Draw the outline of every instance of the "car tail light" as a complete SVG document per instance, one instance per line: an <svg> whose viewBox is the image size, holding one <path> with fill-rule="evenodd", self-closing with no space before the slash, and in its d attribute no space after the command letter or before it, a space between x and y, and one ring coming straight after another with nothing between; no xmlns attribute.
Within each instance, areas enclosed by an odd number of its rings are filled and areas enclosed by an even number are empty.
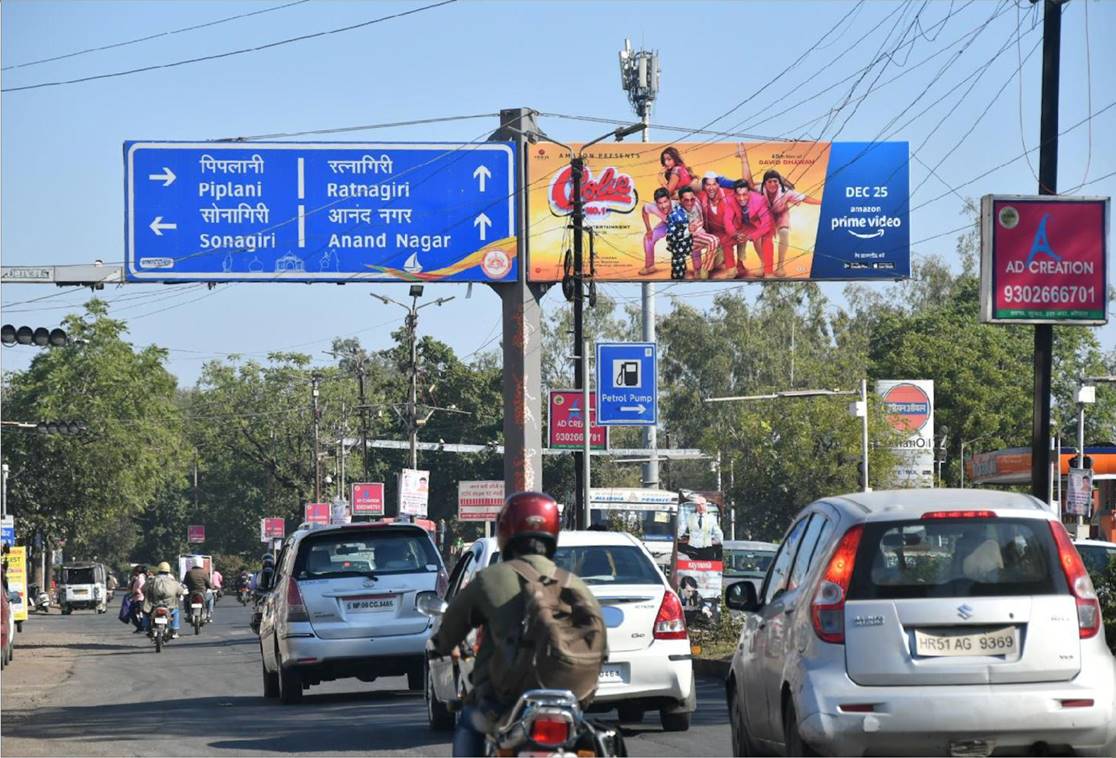
<svg viewBox="0 0 1116 758"><path fill-rule="evenodd" d="M995 512L987 510L953 510L949 511L936 511L924 513L921 518L924 520L939 519L988 519L998 517Z"/></svg>
<svg viewBox="0 0 1116 758"><path fill-rule="evenodd" d="M1063 708L1082 708L1093 707L1094 703L1094 699L1064 699L1059 701Z"/></svg>
<svg viewBox="0 0 1116 758"><path fill-rule="evenodd" d="M858 524L852 527L844 534L830 560L813 599L811 610L812 623L816 634L823 641L836 644L844 644L844 608L848 590L864 525Z"/></svg>
<svg viewBox="0 0 1116 758"><path fill-rule="evenodd" d="M1063 525L1059 522L1050 521L1050 527L1057 546L1058 558L1071 592L1075 598L1079 625L1079 637L1083 639L1095 636L1099 631L1101 624L1101 611L1097 595L1080 555L1072 543Z"/></svg>
<svg viewBox="0 0 1116 758"><path fill-rule="evenodd" d="M287 622L308 622L309 619L301 593L296 581L293 579L289 579L287 588L286 603L287 608L286 619Z"/></svg>
<svg viewBox="0 0 1116 758"><path fill-rule="evenodd" d="M570 727L569 719L561 715L539 714L533 721L531 726L530 739L537 744L547 746L555 746L564 744L569 739Z"/></svg>
<svg viewBox="0 0 1116 758"><path fill-rule="evenodd" d="M681 603L676 594L666 589L653 628L653 638L658 639L687 639L684 613Z"/></svg>
<svg viewBox="0 0 1116 758"><path fill-rule="evenodd" d="M445 598L446 593L448 590L448 576L444 568L440 568L438 573L435 590L439 598Z"/></svg>

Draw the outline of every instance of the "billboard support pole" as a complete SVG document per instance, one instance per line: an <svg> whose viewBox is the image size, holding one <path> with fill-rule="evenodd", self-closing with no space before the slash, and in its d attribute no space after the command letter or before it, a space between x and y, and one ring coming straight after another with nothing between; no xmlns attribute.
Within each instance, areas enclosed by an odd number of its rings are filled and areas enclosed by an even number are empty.
<svg viewBox="0 0 1116 758"><path fill-rule="evenodd" d="M869 480L868 478L869 470L869 441L868 418L867 385L867 378L861 379L860 398L861 405L863 409L862 419L862 460L863 492L870 492Z"/></svg>
<svg viewBox="0 0 1116 758"><path fill-rule="evenodd" d="M582 353L581 370L583 409L583 422L582 470L583 490L581 494L583 501L584 512L578 514L581 521L580 529L587 529L591 522L589 510L591 479L591 454L590 450L591 428L591 418L589 380L589 339L583 339L581 346Z"/></svg>
<svg viewBox="0 0 1116 758"><path fill-rule="evenodd" d="M575 389L582 390L586 387L584 370L586 363L583 316L584 304L583 277L584 273L583 232L584 210L582 200L582 180L584 161L579 155L571 158L572 176L573 269L573 325ZM586 519L588 505L586 471L587 457L583 450L574 453L575 461L575 529L585 529L589 526ZM585 434L588 435L587 421L589 410L585 407Z"/></svg>
<svg viewBox="0 0 1116 758"><path fill-rule="evenodd" d="M1039 169L1039 195L1057 195L1057 173L1059 72L1062 0L1044 0L1043 57ZM1046 498L1050 479L1050 396L1052 385L1053 327L1049 324L1041 324L1034 327L1034 382L1032 436L1032 494L1041 499Z"/></svg>
<svg viewBox="0 0 1116 758"><path fill-rule="evenodd" d="M516 200L518 277L516 282L491 285L502 300L502 353L503 433L504 445L503 468L506 493L542 489L542 417L541 310L540 301L547 285L530 285L527 280L527 192L525 151L528 143L527 136L538 131L533 111L525 108L509 108L500 111L501 126L489 139L515 142L517 185L522 188Z"/></svg>

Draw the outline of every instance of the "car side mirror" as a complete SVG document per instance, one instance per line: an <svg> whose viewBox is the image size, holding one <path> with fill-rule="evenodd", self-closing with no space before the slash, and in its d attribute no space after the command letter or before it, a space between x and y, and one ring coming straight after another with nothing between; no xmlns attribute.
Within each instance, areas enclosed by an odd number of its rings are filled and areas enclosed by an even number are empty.
<svg viewBox="0 0 1116 758"><path fill-rule="evenodd" d="M755 612L759 610L759 603L756 589L753 583L749 581L740 581L727 586L725 593L726 605L732 610L747 612Z"/></svg>

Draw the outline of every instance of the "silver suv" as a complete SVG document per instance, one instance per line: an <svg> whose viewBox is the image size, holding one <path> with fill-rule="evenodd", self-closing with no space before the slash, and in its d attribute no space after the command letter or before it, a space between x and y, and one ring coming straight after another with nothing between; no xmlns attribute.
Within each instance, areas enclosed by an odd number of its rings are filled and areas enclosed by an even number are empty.
<svg viewBox="0 0 1116 758"><path fill-rule="evenodd" d="M276 562L275 584L265 602L260 627L260 638L264 694L289 704L300 701L304 689L324 681L352 676L368 683L381 676L407 675L410 689L422 690L426 641L430 634L430 620L416 611L416 600L424 593L443 595L448 581L440 556L425 530L416 525L371 523L301 529L288 538Z"/></svg>
<svg viewBox="0 0 1116 758"><path fill-rule="evenodd" d="M838 755L990 755L1072 750L1079 755L1116 755L1116 664L1105 643L1099 604L1082 560L1063 527L1038 500L1026 495L986 491L937 489L880 492L825 498L803 509L789 529L758 593L749 582L736 583L727 589L727 605L747 613L726 685L735 754L744 756L765 748L800 756L809 750Z"/></svg>

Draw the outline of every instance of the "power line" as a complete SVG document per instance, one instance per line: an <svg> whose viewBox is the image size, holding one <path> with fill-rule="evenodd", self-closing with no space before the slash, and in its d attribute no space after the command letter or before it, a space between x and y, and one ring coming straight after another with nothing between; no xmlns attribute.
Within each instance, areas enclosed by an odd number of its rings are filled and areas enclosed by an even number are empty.
<svg viewBox="0 0 1116 758"><path fill-rule="evenodd" d="M209 27L235 20L268 13L309 2L309 0L297 0L289 3L247 13L235 15L200 24L162 32L121 42L76 51L69 53L3 67L0 71L6 71L19 68L23 68L50 62L67 59L89 53L118 48L162 37L174 35Z"/></svg>
<svg viewBox="0 0 1116 758"><path fill-rule="evenodd" d="M16 87L2 88L0 92L17 92L57 86L62 86L124 76L150 71L164 69L251 53L311 39L346 32L425 11L457 2L457 0L441 0L435 3L347 26L285 39L249 48L245 48L163 64L147 66L121 71L66 80L40 83Z"/></svg>

